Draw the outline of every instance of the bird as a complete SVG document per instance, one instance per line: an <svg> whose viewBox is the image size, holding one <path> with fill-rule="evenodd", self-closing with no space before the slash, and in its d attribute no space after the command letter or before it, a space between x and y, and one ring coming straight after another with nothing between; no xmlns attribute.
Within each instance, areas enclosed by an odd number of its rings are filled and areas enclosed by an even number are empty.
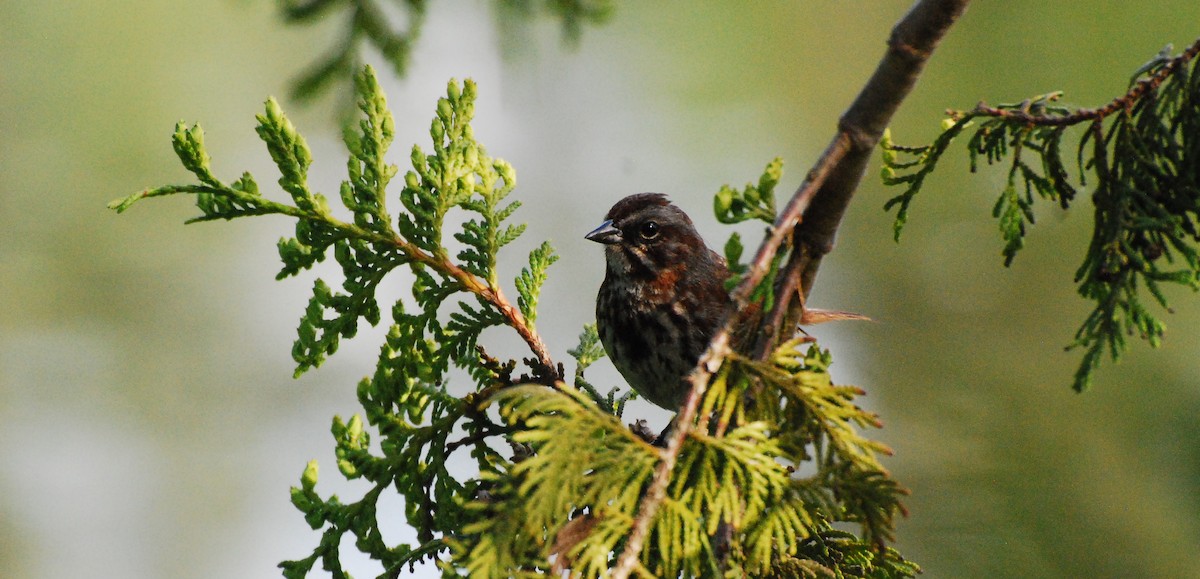
<svg viewBox="0 0 1200 579"><path fill-rule="evenodd" d="M596 299L596 326L603 347L617 370L640 396L658 406L673 411L678 410L690 388L686 378L696 364L730 308L731 300L724 283L731 276L725 259L706 245L688 215L661 193L639 193L625 197L612 206L599 226L585 235L585 239L605 245L605 275Z"/></svg>

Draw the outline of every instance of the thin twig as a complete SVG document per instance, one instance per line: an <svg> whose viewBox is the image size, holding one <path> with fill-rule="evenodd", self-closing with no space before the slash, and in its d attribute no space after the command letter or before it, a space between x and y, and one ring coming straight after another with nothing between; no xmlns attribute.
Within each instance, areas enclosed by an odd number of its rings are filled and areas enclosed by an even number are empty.
<svg viewBox="0 0 1200 579"><path fill-rule="evenodd" d="M1137 81L1127 93L1114 99L1104 106L1090 109L1080 109L1067 115L1049 115L1031 114L1026 110L991 107L981 102L972 112L978 115L1012 120L1033 126L1069 126L1089 121L1102 120L1112 114L1121 110L1126 110L1150 91L1155 89L1181 66L1185 66L1190 60L1200 54L1200 39L1197 39L1188 49L1162 66L1152 75Z"/></svg>
<svg viewBox="0 0 1200 579"><path fill-rule="evenodd" d="M804 216L805 229L796 229L795 244L805 244L805 251L794 251L781 280L786 280L799 271L804 296L807 294L821 257L832 248L832 241L843 214L866 166L866 161L891 117L914 85L924 65L948 29L965 10L968 0L919 0L893 29L888 50L875 72L841 120L838 133L777 219L768 237L759 248L749 273L732 293L733 307L689 378L691 387L656 467L653 480L643 496L626 544L611 575L617 579L627 579L636 564L653 518L665 495L670 476L710 379L731 352L730 336L744 309L754 288L762 281L781 245ZM777 295L776 300L791 300L793 295ZM763 316L767 324L771 316Z"/></svg>
<svg viewBox="0 0 1200 579"><path fill-rule="evenodd" d="M455 280L465 290L476 295L496 308L506 319L509 326L515 329L542 366L558 381L562 379L562 374L550 355L547 347L537 332L528 322L518 308L507 299L499 287L491 287L487 281L467 271L451 261L423 251L414 244L395 234L387 235L365 229L351 223L344 222L324 214L321 218L332 227L349 232L368 241L391 244L408 258L426 265Z"/></svg>

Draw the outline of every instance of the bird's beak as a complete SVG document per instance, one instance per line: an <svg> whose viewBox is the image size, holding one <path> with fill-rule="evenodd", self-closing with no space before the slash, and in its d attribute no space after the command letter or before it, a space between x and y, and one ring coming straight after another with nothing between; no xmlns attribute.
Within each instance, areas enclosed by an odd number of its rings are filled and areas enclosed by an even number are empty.
<svg viewBox="0 0 1200 579"><path fill-rule="evenodd" d="M620 242L622 239L621 231L613 225L611 220L606 220L596 229L585 235L585 239L603 244L614 244Z"/></svg>

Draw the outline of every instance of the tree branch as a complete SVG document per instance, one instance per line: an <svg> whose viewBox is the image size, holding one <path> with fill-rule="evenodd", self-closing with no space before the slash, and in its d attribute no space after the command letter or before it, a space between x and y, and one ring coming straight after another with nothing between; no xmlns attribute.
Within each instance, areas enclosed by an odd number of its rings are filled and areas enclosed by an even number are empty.
<svg viewBox="0 0 1200 579"><path fill-rule="evenodd" d="M731 352L730 337L733 329L742 318L752 291L761 282L780 247L795 229L795 248L779 278L785 282L799 273L800 292L776 296L777 306L799 313L804 305L793 297L808 295L822 257L832 249L836 231L864 171L872 151L894 113L914 85L929 57L949 28L966 9L969 0L919 0L893 29L885 55L871 78L839 122L838 133L776 220L769 236L760 247L747 275L732 293L733 307L689 378L692 386L663 450L652 481L642 499L628 539L611 576L617 579L626 579L636 564L653 518L665 495L666 488L685 438L693 424L708 381ZM784 325L775 332L791 332L794 326ZM805 227L798 228L802 214ZM767 324L774 316L763 316Z"/></svg>
<svg viewBox="0 0 1200 579"><path fill-rule="evenodd" d="M785 268L783 279L792 269L801 272L801 291L804 298L810 294L822 257L832 250L837 229L864 172L871 154L894 114L915 84L929 58L948 29L966 9L969 0L922 0L916 4L894 28L888 42L887 52L869 81L839 121L839 133L832 147L842 138L848 139L850 148L827 181L813 197L810 208L804 212L803 227L797 228L797 248ZM776 296L780 302L792 302L792 296Z"/></svg>
<svg viewBox="0 0 1200 579"><path fill-rule="evenodd" d="M1080 109L1068 115L1049 115L1031 114L1026 107L1022 109L995 108L981 102L971 113L983 116L1007 119L1033 126L1068 126L1090 121L1101 120L1118 111L1128 109L1148 92L1155 89L1178 69L1184 66L1193 58L1200 54L1200 39L1197 39L1189 48L1176 57L1168 61L1152 75L1137 81L1126 94L1115 98L1104 106L1091 109Z"/></svg>

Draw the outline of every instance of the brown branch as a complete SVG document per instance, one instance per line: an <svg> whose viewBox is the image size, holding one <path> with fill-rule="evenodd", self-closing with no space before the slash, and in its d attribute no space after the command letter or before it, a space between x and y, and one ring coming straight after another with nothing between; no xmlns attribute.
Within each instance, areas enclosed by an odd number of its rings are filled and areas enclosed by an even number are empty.
<svg viewBox="0 0 1200 579"><path fill-rule="evenodd" d="M809 295L822 257L832 250L837 229L864 172L871 154L896 110L915 84L930 56L948 29L966 9L969 0L920 1L894 28L889 39L887 52L871 78L839 121L839 137L848 138L851 149L846 154L846 159L836 167L827 183L817 192L804 216L804 226L797 230L797 248L782 273L787 274L792 268L801 272L801 292L804 297ZM791 300L791 296L776 296L780 300Z"/></svg>
<svg viewBox="0 0 1200 579"><path fill-rule="evenodd" d="M505 298L499 287L480 295L497 307L529 347L532 353L536 356L537 360L549 374L553 375L555 381L560 381L564 378L560 365L556 365L549 354L548 349L538 333L534 329L515 306Z"/></svg>
<svg viewBox="0 0 1200 579"><path fill-rule="evenodd" d="M425 252L412 243L397 235L389 236L370 231L326 216L326 221L334 227L350 231L368 240L391 244L407 257L419 262L453 279L466 291L475 294L498 310L527 345L547 372L555 377L555 382L563 379L559 366L555 364L545 344L538 333L528 322L517 307L508 300L498 286L493 286L487 281L463 269L448 259Z"/></svg>
<svg viewBox="0 0 1200 579"><path fill-rule="evenodd" d="M749 273L732 293L734 307L689 378L691 388L678 415L649 487L643 496L628 539L611 576L617 579L626 579L636 564L653 518L665 495L670 476L710 379L731 352L730 337L748 303L750 294L765 276L772 259L795 228L795 248L779 278L789 284L798 275L800 291L776 296L777 302L799 304L794 296L807 296L823 255L831 250L836 231L865 169L870 154L894 113L914 85L930 55L950 27L966 9L969 0L919 0L893 29L886 53L875 72L840 121L838 133L777 219L768 237L759 248ZM797 228L803 214L804 228Z"/></svg>
<svg viewBox="0 0 1200 579"><path fill-rule="evenodd" d="M1156 89L1172 74L1178 69L1200 54L1200 37L1188 49L1166 63L1152 75L1137 81L1127 93L1114 99L1104 106L1090 109L1080 109L1067 115L1047 115L1031 114L1025 109L998 108L979 103L971 113L978 115L1011 120L1033 126L1068 126L1090 121L1102 120L1113 113L1128 109L1148 92Z"/></svg>

